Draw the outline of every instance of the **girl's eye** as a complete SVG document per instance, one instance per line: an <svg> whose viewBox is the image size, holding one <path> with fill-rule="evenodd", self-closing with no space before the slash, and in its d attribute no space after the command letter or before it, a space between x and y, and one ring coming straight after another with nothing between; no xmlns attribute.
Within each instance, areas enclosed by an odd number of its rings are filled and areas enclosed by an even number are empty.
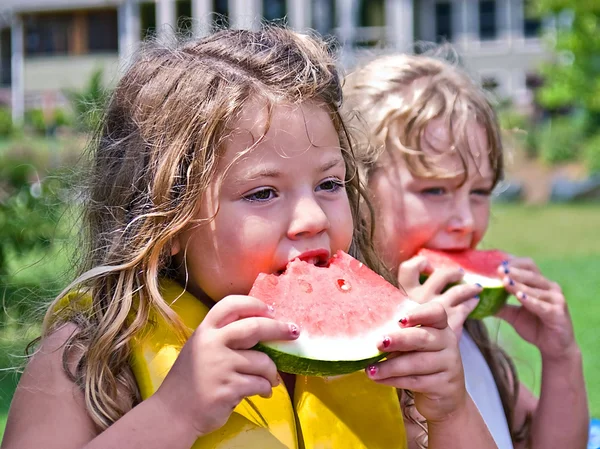
<svg viewBox="0 0 600 449"><path fill-rule="evenodd" d="M316 190L321 190L325 191L334 192L343 187L343 182L340 180L336 178L332 178L326 180L319 184L319 185Z"/></svg>
<svg viewBox="0 0 600 449"><path fill-rule="evenodd" d="M263 202L268 201L276 197L276 194L273 188L263 188L252 192L244 196L243 199L252 202Z"/></svg>
<svg viewBox="0 0 600 449"><path fill-rule="evenodd" d="M471 191L471 195L472 194L480 196L484 196L487 197L491 195L491 190L487 189L476 189Z"/></svg>
<svg viewBox="0 0 600 449"><path fill-rule="evenodd" d="M422 190L421 193L426 195L439 196L443 195L447 193L446 189L442 187L430 187L432 188L427 188Z"/></svg>

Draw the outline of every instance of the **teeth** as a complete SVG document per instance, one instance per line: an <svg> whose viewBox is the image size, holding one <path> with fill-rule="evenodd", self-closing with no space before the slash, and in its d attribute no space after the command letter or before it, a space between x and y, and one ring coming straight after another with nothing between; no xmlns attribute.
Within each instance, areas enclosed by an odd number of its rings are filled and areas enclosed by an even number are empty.
<svg viewBox="0 0 600 449"><path fill-rule="evenodd" d="M319 262L319 258L317 257L312 257L305 259L305 261L310 264L317 265Z"/></svg>

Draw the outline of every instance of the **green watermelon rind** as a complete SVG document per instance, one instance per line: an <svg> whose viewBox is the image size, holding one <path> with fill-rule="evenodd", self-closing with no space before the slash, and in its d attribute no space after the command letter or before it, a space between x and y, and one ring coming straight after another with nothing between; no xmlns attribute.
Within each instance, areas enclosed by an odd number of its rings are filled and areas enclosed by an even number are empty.
<svg viewBox="0 0 600 449"><path fill-rule="evenodd" d="M502 287L495 287L493 288L484 288L479 295L480 299L475 309L469 314L468 318L481 320L482 319L494 315L503 307L507 300L509 295L507 291Z"/></svg>
<svg viewBox="0 0 600 449"><path fill-rule="evenodd" d="M386 357L389 353L381 353L375 356L369 358L358 360L347 360L331 361L317 360L298 356L280 351L269 346L268 343L258 343L253 349L266 353L273 361L279 371L291 374L310 376L333 376L353 373L364 369L370 365Z"/></svg>
<svg viewBox="0 0 600 449"><path fill-rule="evenodd" d="M509 296L509 294L503 286L499 285L496 287L484 287L479 296L480 299L475 309L469 314L467 318L480 320L487 317L495 315L505 304ZM420 274L420 283L424 283L428 276L424 274ZM458 284L450 284L442 291L444 291ZM491 281L500 283L502 281L496 280ZM461 283L470 283L464 281Z"/></svg>

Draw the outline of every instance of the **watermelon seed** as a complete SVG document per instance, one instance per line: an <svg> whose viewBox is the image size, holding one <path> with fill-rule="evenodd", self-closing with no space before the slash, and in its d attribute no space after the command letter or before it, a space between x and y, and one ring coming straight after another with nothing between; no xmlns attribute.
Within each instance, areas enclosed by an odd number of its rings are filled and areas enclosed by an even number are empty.
<svg viewBox="0 0 600 449"><path fill-rule="evenodd" d="M338 279L337 282L338 286L341 291L349 291L351 288L350 284L348 283L343 279Z"/></svg>
<svg viewBox="0 0 600 449"><path fill-rule="evenodd" d="M304 292L306 293L310 293L314 290L313 289L312 285L308 282L304 280L300 279L302 280L299 280L299 285Z"/></svg>

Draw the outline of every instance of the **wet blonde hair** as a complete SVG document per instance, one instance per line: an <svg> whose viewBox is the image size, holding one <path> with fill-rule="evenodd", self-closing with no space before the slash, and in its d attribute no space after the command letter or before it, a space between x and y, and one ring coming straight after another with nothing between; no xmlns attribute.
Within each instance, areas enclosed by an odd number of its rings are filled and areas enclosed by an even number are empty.
<svg viewBox="0 0 600 449"><path fill-rule="evenodd" d="M379 57L358 68L346 78L344 88L345 108L350 116L358 140L357 153L361 169L367 178L375 170L379 168L380 157L386 152L401 156L412 174L419 177L434 178L454 177L457 173L448 173L436 164L435 155L423 151L427 126L433 120L441 120L447 128L451 137L451 146L444 151L457 154L462 162L463 176L467 177L468 161L475 156L469 145L467 125L475 121L485 129L488 148L488 157L493 173L494 187L503 177L503 149L498 121L489 99L481 88L458 65L440 57L448 49L442 49L437 56L397 54ZM519 390L518 377L513 362L503 349L490 340L486 327L481 321L468 319L465 324L466 329L476 342L491 370L499 391L513 441L521 441L527 438L529 417L521 429L514 429L514 412ZM413 396L404 394L402 397L406 418L423 428L424 433L419 437L421 447L427 447L426 425L415 415Z"/></svg>
<svg viewBox="0 0 600 449"><path fill-rule="evenodd" d="M380 57L351 73L345 80L344 95L348 110L357 110L368 132L355 134L360 141L358 157L363 168L369 171L375 168L382 152L387 151L402 155L410 172L415 176L435 178L456 176L437 165L434 156L423 152L423 144L427 142L427 126L433 119L441 119L451 139L448 151L459 156L466 176L469 159L474 158L474 150L469 144L467 125L476 121L485 131L489 151L487 155L494 175L494 185L503 178L503 148L495 112L485 94L463 70L439 58L419 55L398 54Z"/></svg>
<svg viewBox="0 0 600 449"><path fill-rule="evenodd" d="M302 35L284 28L265 27L259 31L222 30L204 38L179 42L170 46L153 43L146 46L119 82L109 102L103 124L92 143L92 163L84 205L85 245L81 250L85 256L78 278L57 298L47 314L43 330L44 337L66 321L75 321L78 330L67 340L63 358L65 370L84 392L87 410L100 430L107 428L140 400L138 388L128 364L131 339L146 327L151 310L171 323L184 341L190 334L159 293L159 277L171 275L170 241L192 223L200 207L198 200L218 173L217 166L227 136L240 113L250 101L259 100L271 107L279 103L298 104L311 101L327 110L338 133L347 171L346 188L355 222L355 230L350 252L390 279L379 262L371 245L371 233L367 221L359 219L359 205L363 195L350 141L339 112L342 91L335 61L326 42L315 36ZM76 289L92 297L91 312L57 316L56 309L66 294ZM73 355L81 355L75 371L66 368Z"/></svg>

